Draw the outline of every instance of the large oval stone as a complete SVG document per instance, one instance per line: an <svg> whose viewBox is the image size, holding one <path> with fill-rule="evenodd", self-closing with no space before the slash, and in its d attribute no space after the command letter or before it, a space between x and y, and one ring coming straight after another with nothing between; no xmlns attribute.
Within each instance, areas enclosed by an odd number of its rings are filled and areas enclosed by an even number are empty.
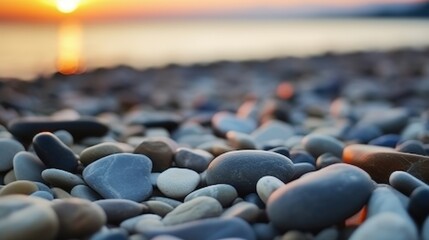
<svg viewBox="0 0 429 240"><path fill-rule="evenodd" d="M104 157L92 163L85 168L83 172L83 178L89 186L105 198L122 199L127 199L139 202L143 201L151 195L152 191L152 186L150 178L150 174L152 169L152 161L147 157L140 154L119 153Z"/></svg>
<svg viewBox="0 0 429 240"><path fill-rule="evenodd" d="M420 155L397 152L390 148L356 144L345 147L343 155L343 161L356 166L364 170L378 183L389 183L389 178L392 173L396 171L406 171L424 182L429 183L429 157Z"/></svg>
<svg viewBox="0 0 429 240"><path fill-rule="evenodd" d="M342 142L331 136L319 134L309 134L302 139L302 143L305 150L309 152L312 156L316 158L325 153L330 153L338 157L342 157L342 156L344 145Z"/></svg>
<svg viewBox="0 0 429 240"><path fill-rule="evenodd" d="M12 169L13 165L13 159L16 154L22 151L25 151L24 147L17 141L13 139L0 139L0 153L1 151L0 160L0 172L8 171L8 170Z"/></svg>
<svg viewBox="0 0 429 240"><path fill-rule="evenodd" d="M53 132L60 130L64 130L68 132L72 135L74 139L78 141L86 137L90 137L103 136L108 132L109 128L105 125L95 119L91 118L84 118L76 120L72 120L64 121L54 120L50 118L36 118L21 118L14 121L9 124L8 128L11 133L19 140L25 143L30 143L33 137L37 134L44 131Z"/></svg>
<svg viewBox="0 0 429 240"><path fill-rule="evenodd" d="M267 204L267 213L269 218L276 227L282 230L319 230L340 223L358 212L367 202L374 188L374 184L368 174L356 167L349 165L340 163L332 165L313 173L308 174L294 181L289 183L275 191L269 198Z"/></svg>
<svg viewBox="0 0 429 240"><path fill-rule="evenodd" d="M219 156L211 162L207 170L206 180L208 185L221 184L228 184L232 186L241 194L246 194L256 192L256 185L259 179L265 176L273 176L286 183L293 175L293 164L291 160L283 155L268 151L254 150L242 150L225 153Z"/></svg>

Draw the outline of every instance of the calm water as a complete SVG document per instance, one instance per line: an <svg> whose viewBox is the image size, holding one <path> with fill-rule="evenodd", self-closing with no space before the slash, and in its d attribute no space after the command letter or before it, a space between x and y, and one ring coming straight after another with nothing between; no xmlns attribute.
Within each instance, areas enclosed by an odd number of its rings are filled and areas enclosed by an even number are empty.
<svg viewBox="0 0 429 240"><path fill-rule="evenodd" d="M429 47L429 20L373 20L369 19L351 20L312 20L277 20L255 21L221 21L141 22L121 24L115 23L92 24L82 25L76 22L67 22L57 25L0 24L0 77L16 77L29 79L39 74L49 74L58 70L66 72L125 64L138 68L163 65L169 63L182 63L205 62L224 59L236 60L243 59L256 59L280 56L303 56L323 53L328 51L339 52L374 49L391 49L401 47Z"/></svg>

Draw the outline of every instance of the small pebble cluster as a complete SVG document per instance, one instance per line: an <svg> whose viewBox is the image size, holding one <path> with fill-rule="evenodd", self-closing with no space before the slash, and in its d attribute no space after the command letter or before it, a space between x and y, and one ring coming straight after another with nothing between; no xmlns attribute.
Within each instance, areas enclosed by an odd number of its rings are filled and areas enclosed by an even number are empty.
<svg viewBox="0 0 429 240"><path fill-rule="evenodd" d="M259 67L254 71L234 62L210 66L222 75L207 75L207 79L219 77L224 92L209 91L210 81L186 83L195 87L184 92L178 87L175 95L163 96L163 101L136 96L136 88L147 85L143 79L129 80L139 75L138 71L120 68L105 70L70 77L53 76L57 82L49 83L48 79L25 83L10 81L0 84L1 97L0 120L4 125L0 130L0 240L40 239L143 240L272 240L355 240L386 239L429 240L429 57L429 51L407 51L388 53L364 53L352 55L330 56L246 64ZM154 70L149 74L165 77L185 76L211 67L178 67ZM282 77L265 84L257 75L267 70L268 64L279 70L283 63L288 63ZM232 96L241 87L248 92L247 82L231 80L231 76L245 77L261 88L253 89L252 94ZM376 62L371 71L349 63ZM89 88L93 76L106 76L105 82L95 80L96 90ZM204 90L211 98L202 100L192 90ZM173 93L177 82L159 87ZM415 55L413 68L402 61ZM347 68L332 70L338 60ZM41 92L31 92L42 87L51 86ZM292 71L293 67L304 70L302 74ZM30 107L39 103L46 108ZM268 85L276 85L267 93ZM173 104L179 97L180 105Z"/></svg>

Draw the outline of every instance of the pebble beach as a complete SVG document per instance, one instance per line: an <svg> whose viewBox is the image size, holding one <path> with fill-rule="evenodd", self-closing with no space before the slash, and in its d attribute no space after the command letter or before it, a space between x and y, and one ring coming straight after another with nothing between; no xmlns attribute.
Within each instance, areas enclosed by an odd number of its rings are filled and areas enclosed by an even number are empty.
<svg viewBox="0 0 429 240"><path fill-rule="evenodd" d="M0 240L53 239L126 240L345 240L429 240L429 48L330 54L302 58L278 58L265 60L229 61L188 65L170 65L158 68L136 69L124 66L96 69L74 75L41 76L31 81L15 79L0 79Z"/></svg>

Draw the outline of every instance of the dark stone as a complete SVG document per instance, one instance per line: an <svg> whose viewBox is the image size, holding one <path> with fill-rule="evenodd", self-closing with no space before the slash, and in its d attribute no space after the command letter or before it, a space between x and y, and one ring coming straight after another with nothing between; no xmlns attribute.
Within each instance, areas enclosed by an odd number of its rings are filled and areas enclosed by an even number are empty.
<svg viewBox="0 0 429 240"><path fill-rule="evenodd" d="M408 207L408 211L411 216L416 222L419 225L423 224L423 223L429 214L429 186L423 186L419 187L413 191L410 197L410 201Z"/></svg>
<svg viewBox="0 0 429 240"><path fill-rule="evenodd" d="M302 162L303 163L298 163L294 164L294 174L291 180L294 180L299 178L305 174L315 171L316 171L316 167L310 163Z"/></svg>
<svg viewBox="0 0 429 240"><path fill-rule="evenodd" d="M277 153L289 158L290 158L290 153L288 149L288 148L281 146L277 147L274 148L270 149L269 150L269 151Z"/></svg>
<svg viewBox="0 0 429 240"><path fill-rule="evenodd" d="M379 183L388 183L391 174L396 171L406 171L425 182L429 182L429 157L413 154L397 152L389 148L366 145L354 144L348 146L344 149L343 160L345 162L360 167L371 175L372 179Z"/></svg>
<svg viewBox="0 0 429 240"><path fill-rule="evenodd" d="M142 234L142 235L148 239L151 239L157 236L162 235L171 235L183 239L194 239L215 240L225 238L240 238L248 240L256 240L256 237L250 225L243 220L236 218L228 219L210 218L212 219L207 219L185 223L173 226L169 226L159 229L149 230Z"/></svg>
<svg viewBox="0 0 429 240"><path fill-rule="evenodd" d="M41 132L54 132L60 130L64 130L70 133L73 137L75 141L79 141L84 138L91 137L97 137L104 136L110 129L104 124L92 118L84 118L76 120L65 121L61 121L55 120L48 118L21 118L14 121L10 122L8 128L11 133L20 141L25 144L29 144L35 135Z"/></svg>
<svg viewBox="0 0 429 240"><path fill-rule="evenodd" d="M386 147L395 148L395 147L400 140L400 135L394 134L386 134L371 140L368 144L371 145L381 146Z"/></svg>
<svg viewBox="0 0 429 240"><path fill-rule="evenodd" d="M307 152L303 150L294 150L290 152L290 158L294 164L301 163L308 163L313 165L316 166L316 160L312 155Z"/></svg>
<svg viewBox="0 0 429 240"><path fill-rule="evenodd" d="M276 177L285 183L293 176L293 165L290 159L282 155L268 151L254 150L242 150L240 151L234 151L223 154L214 159L210 164L207 170L206 181L208 185L212 185L222 183L229 184L236 188L239 193L245 195L256 191L256 183L261 177L269 175Z"/></svg>
<svg viewBox="0 0 429 240"><path fill-rule="evenodd" d="M400 152L407 153L415 154L420 155L426 155L425 147L424 146L422 142L417 140L407 140L403 142L396 146L396 150Z"/></svg>
<svg viewBox="0 0 429 240"><path fill-rule="evenodd" d="M48 168L55 168L70 172L75 172L78 166L78 160L74 152L59 139L53 134L48 132L43 132L36 135L33 140L33 147L37 155Z"/></svg>
<svg viewBox="0 0 429 240"><path fill-rule="evenodd" d="M374 188L374 184L368 174L356 167L346 164L339 163L329 166L318 171L307 175L289 183L275 191L269 198L267 204L267 214L272 223L279 229L283 231L292 229L297 230L301 230L316 231L342 222L356 213L366 204Z"/></svg>
<svg viewBox="0 0 429 240"><path fill-rule="evenodd" d="M348 141L354 141L360 143L367 143L372 140L378 137L382 136L383 132L377 126L373 125L357 125L353 127L345 134L344 139Z"/></svg>

